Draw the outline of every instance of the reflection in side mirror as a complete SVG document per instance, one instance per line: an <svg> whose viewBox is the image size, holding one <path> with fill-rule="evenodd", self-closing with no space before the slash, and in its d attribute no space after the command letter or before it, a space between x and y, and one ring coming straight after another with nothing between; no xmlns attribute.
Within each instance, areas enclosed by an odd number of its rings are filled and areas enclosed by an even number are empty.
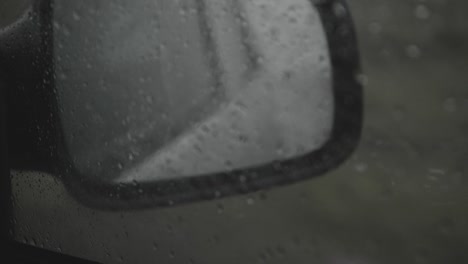
<svg viewBox="0 0 468 264"><path fill-rule="evenodd" d="M317 10L306 0L277 1L224 1L140 1L125 8L126 16L121 15L121 9L110 2L101 3L90 11L87 1L78 1L73 4L57 2L55 10L55 58L59 77L56 81L67 148L76 168L81 174L121 181L152 181L204 175L251 167L304 155L322 146L330 136L333 116L333 98L330 62L326 38Z"/></svg>
<svg viewBox="0 0 468 264"><path fill-rule="evenodd" d="M49 109L57 109L53 121L47 123L56 144L48 170L61 177L72 193L89 205L114 208L162 205L167 201L183 201L209 197L208 193L226 195L291 182L321 174L336 166L350 154L358 140L361 123L361 90L355 79L358 68L357 54L351 22L342 1L322 1L315 5L310 0L209 1L203 0L181 1L134 1L122 3L86 0L69 2L55 1L46 8L36 10L45 31L42 42L51 52L42 60L54 73L53 78L42 83L55 91ZM133 183L139 183L139 192L132 189ZM337 6L342 7L337 15Z"/></svg>

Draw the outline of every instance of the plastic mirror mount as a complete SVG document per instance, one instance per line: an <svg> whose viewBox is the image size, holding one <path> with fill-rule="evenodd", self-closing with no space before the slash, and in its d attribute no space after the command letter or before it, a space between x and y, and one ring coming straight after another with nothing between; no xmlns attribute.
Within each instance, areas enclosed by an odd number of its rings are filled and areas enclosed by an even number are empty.
<svg viewBox="0 0 468 264"><path fill-rule="evenodd" d="M0 57L6 64L8 91L8 140L10 144L9 160L11 169L17 171L35 171L49 173L60 179L72 196L86 206L102 210L132 210L163 206L169 206L189 202L219 198L232 195L253 192L308 179L322 175L337 167L350 156L358 144L361 132L363 109L362 88L357 78L360 74L360 68L357 44L352 19L346 4L343 0L310 1L319 12L327 36L332 65L333 89L335 104L332 134L326 144L319 149L301 157L247 169L243 169L209 175L194 176L187 178L144 183L120 184L98 180L81 175L73 167L70 156L67 152L58 114L59 110L54 89L53 34L53 4L51 0L35 1L27 19L9 30L14 32L0 38ZM34 89L19 89L19 87L34 87ZM31 133L31 127L39 129ZM27 72L28 78L24 77Z"/></svg>

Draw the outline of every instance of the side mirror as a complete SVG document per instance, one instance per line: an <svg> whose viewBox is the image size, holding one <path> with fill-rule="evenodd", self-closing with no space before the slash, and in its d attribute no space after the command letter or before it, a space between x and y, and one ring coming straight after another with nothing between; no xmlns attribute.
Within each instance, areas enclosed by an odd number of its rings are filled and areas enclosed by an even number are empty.
<svg viewBox="0 0 468 264"><path fill-rule="evenodd" d="M122 209L159 206L248 192L299 181L323 174L337 166L351 154L358 142L362 123L362 90L357 80L359 65L355 37L348 9L341 0L319 1L302 0L216 1L127 1L121 4L110 1L42 1L33 2L28 13L16 24L0 32L0 55L2 66L8 73L8 133L12 171L21 172L27 170L48 172L60 179L77 199L89 206L105 209Z"/></svg>

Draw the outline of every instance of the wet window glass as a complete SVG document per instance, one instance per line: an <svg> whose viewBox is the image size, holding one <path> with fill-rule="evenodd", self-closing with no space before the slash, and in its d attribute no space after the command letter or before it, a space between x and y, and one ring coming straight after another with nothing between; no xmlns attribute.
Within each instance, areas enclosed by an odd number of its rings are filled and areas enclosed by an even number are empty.
<svg viewBox="0 0 468 264"><path fill-rule="evenodd" d="M174 0L110 1L36 1L4 1L0 6L0 64L7 86L7 109L15 118L7 119L13 211L11 234L14 240L35 247L104 263L356 263L468 263L467 165L468 55L468 3L456 0L315 0ZM152 203L151 190L165 196L167 189L186 199L199 190L201 199L187 204L168 199L163 207ZM357 117L344 106L357 103L352 91L336 87L352 87L355 81L363 90L363 116ZM131 198L145 198L145 206L109 206ZM329 147L337 132L342 140L323 155L308 155ZM98 204L83 203L89 192L100 194ZM362 132L358 142L354 125L363 117ZM244 168L254 168L247 174L228 174ZM224 178L202 176L227 172ZM48 23L33 10L49 15ZM360 63L362 70L349 65L349 61ZM288 163L305 157L308 163ZM327 165L340 155L340 164ZM236 195L223 195L233 186ZM311 171L321 175L301 177ZM342 147L345 141L358 147ZM357 42L358 54L352 49Z"/></svg>

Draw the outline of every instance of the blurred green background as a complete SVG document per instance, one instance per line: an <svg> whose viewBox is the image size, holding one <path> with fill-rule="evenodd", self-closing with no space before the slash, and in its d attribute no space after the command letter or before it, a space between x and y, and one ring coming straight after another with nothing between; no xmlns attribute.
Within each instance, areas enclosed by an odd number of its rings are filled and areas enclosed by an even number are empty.
<svg viewBox="0 0 468 264"><path fill-rule="evenodd" d="M16 236L20 241L71 254L110 263L305 263L348 264L381 263L468 263L468 2L457 0L356 0L348 2L356 23L365 75L362 79L365 84L365 120L362 140L356 153L346 164L324 177L255 194L170 208L118 213L99 212L80 206L67 195L58 183L44 176L41 181L57 187L37 190L26 194L17 192L17 220ZM30 179L27 175L16 180L17 185L25 184Z"/></svg>

